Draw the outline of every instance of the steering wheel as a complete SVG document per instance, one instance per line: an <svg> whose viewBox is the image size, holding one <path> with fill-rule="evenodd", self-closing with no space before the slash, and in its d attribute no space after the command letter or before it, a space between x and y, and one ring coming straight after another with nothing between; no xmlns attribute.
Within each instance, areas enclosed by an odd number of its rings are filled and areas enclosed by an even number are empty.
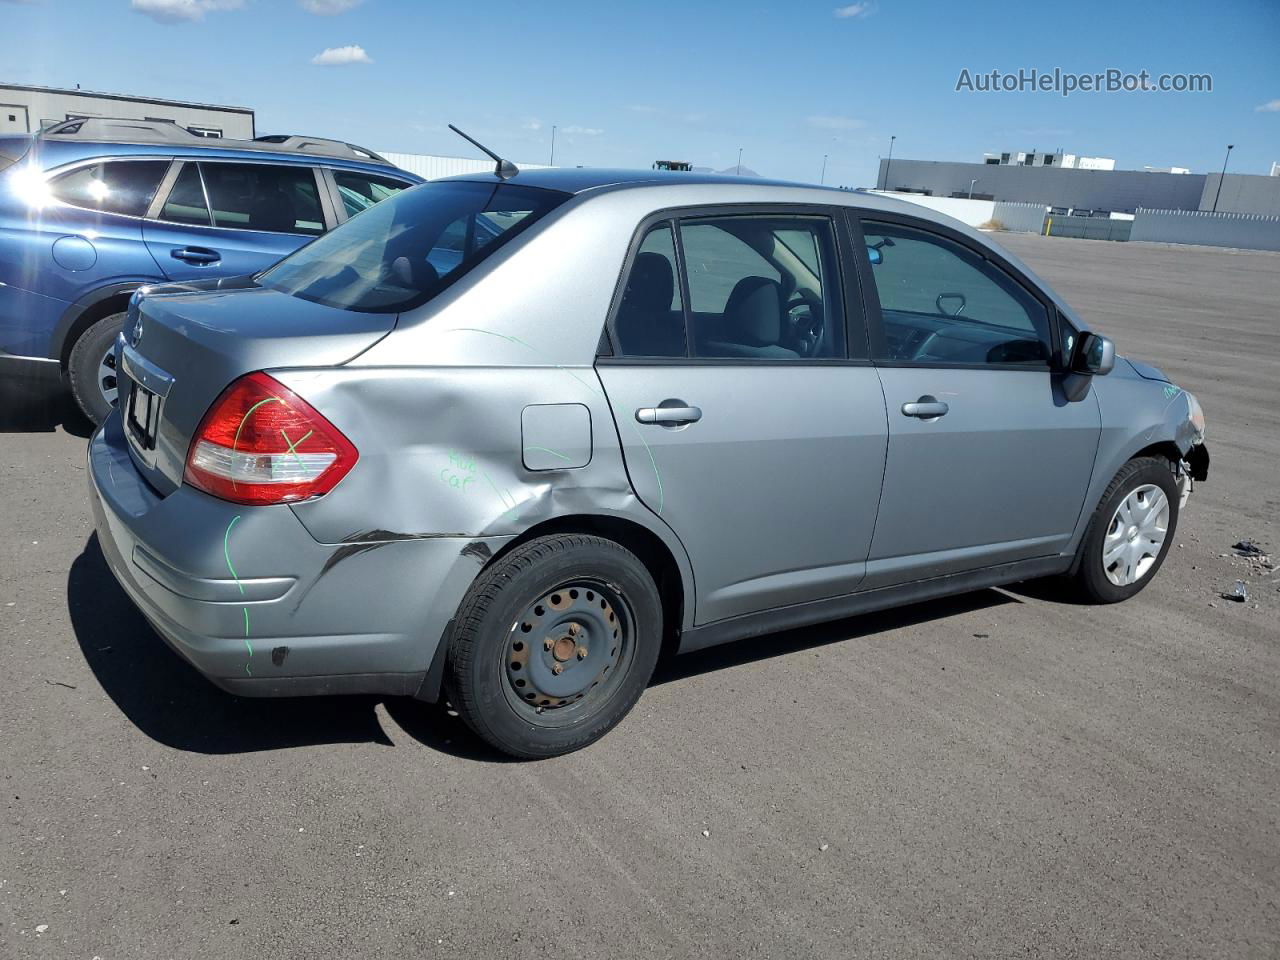
<svg viewBox="0 0 1280 960"><path fill-rule="evenodd" d="M786 327L787 339L802 357L814 357L820 354L824 343L825 333L824 305L821 298L807 291L797 290L791 296L786 305Z"/></svg>

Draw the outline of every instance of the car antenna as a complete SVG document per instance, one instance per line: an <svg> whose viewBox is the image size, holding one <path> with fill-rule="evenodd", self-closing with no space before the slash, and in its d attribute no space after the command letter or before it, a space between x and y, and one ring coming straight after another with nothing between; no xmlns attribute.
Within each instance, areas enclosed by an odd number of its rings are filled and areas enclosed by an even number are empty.
<svg viewBox="0 0 1280 960"><path fill-rule="evenodd" d="M472 144L495 161L496 167L494 172L497 177L502 180L510 179L518 175L520 171L515 164L502 158L451 123L447 127Z"/></svg>

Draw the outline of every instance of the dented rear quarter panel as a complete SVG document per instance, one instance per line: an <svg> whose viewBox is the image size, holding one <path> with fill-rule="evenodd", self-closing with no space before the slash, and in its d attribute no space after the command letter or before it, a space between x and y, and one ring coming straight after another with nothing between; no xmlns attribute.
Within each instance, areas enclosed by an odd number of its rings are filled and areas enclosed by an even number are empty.
<svg viewBox="0 0 1280 960"><path fill-rule="evenodd" d="M500 365L271 371L273 375L322 412L357 446L360 461L335 489L322 498L293 505L292 510L315 539L325 544L358 543L432 537L468 538L499 546L547 521L605 516L634 522L660 538L676 560L684 582L686 621L692 618L693 576L684 548L667 526L636 498L628 478L612 414L595 371L591 367L517 366ZM589 413L589 458L584 466L533 470L525 467L522 415L526 407L551 404L580 405Z"/></svg>

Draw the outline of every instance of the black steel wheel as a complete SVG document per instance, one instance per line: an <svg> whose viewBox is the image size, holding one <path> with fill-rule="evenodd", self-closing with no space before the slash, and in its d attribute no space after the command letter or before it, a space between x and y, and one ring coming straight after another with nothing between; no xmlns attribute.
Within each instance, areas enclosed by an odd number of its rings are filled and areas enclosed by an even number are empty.
<svg viewBox="0 0 1280 960"><path fill-rule="evenodd" d="M501 751L522 758L549 757L578 749L598 739L621 720L639 698L656 664L662 637L662 606L650 573L636 557L617 543L593 536L563 535L534 539L501 558L481 574L461 606L449 640L447 691L451 702L472 730Z"/></svg>

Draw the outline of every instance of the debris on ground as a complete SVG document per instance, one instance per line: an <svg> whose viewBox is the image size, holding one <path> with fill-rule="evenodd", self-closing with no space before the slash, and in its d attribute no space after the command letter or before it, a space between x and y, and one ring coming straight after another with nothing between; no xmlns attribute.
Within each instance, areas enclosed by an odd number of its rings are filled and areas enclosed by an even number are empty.
<svg viewBox="0 0 1280 960"><path fill-rule="evenodd" d="M1231 592L1221 594L1222 598L1236 602L1242 603L1247 602L1249 598L1246 584L1241 580L1237 580L1234 585Z"/></svg>
<svg viewBox="0 0 1280 960"><path fill-rule="evenodd" d="M973 636L975 638L982 639L986 639L990 637L990 635L986 633L974 633Z"/></svg>
<svg viewBox="0 0 1280 960"><path fill-rule="evenodd" d="M59 681L51 680L44 678L44 683L51 685L61 686L72 690L77 689L75 685Z"/></svg>
<svg viewBox="0 0 1280 960"><path fill-rule="evenodd" d="M702 836L705 838L709 838L710 835L710 831L706 829L705 828L702 832Z"/></svg>
<svg viewBox="0 0 1280 960"><path fill-rule="evenodd" d="M1252 541L1245 539L1232 544L1232 549L1236 550L1238 555L1246 557L1261 557L1267 555L1267 551L1262 548Z"/></svg>

